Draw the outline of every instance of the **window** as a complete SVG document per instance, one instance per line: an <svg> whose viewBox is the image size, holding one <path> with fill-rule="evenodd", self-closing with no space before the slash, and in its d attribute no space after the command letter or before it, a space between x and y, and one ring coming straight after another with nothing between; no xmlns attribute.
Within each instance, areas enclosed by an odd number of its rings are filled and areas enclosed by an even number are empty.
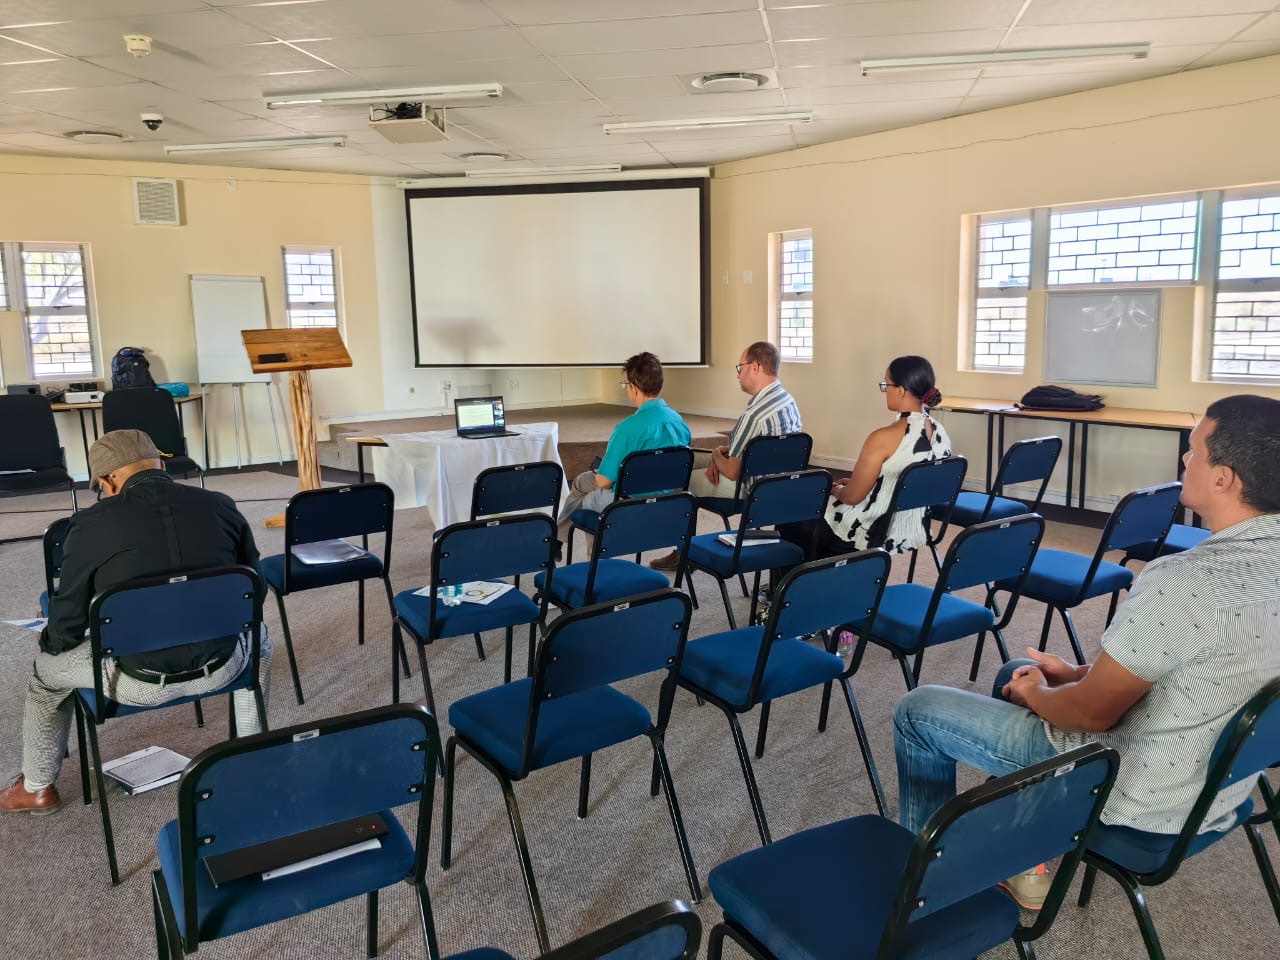
<svg viewBox="0 0 1280 960"><path fill-rule="evenodd" d="M339 301L335 251L330 248L286 247L284 251L284 264L286 291L286 313L288 326L298 328L339 327Z"/></svg>
<svg viewBox="0 0 1280 960"><path fill-rule="evenodd" d="M1126 283L1159 283L1194 280L1198 231L1199 201L1194 199L1132 204L1117 207L1050 211L1047 285Z"/></svg>
<svg viewBox="0 0 1280 960"><path fill-rule="evenodd" d="M1022 370L1025 358L1027 291L1030 281L1032 222L1028 214L979 217L976 250L976 281L972 360L975 368Z"/></svg>
<svg viewBox="0 0 1280 960"><path fill-rule="evenodd" d="M4 244L0 244L0 310L6 311L10 309L8 301L7 288L7 281L5 265L5 261Z"/></svg>
<svg viewBox="0 0 1280 960"><path fill-rule="evenodd" d="M1280 195L1237 197L1227 195L1221 205L1217 282L1210 377L1244 377L1257 380L1280 380Z"/></svg>
<svg viewBox="0 0 1280 960"><path fill-rule="evenodd" d="M776 285L777 301L776 313L778 343L782 361L811 362L813 358L813 239L811 230L798 230L776 234L777 264Z"/></svg>
<svg viewBox="0 0 1280 960"><path fill-rule="evenodd" d="M92 376L96 373L95 354L86 276L86 254L83 245L62 243L9 243L0 244L0 264L3 268L5 308L22 314L26 331L31 375L35 378L56 378L72 375Z"/></svg>

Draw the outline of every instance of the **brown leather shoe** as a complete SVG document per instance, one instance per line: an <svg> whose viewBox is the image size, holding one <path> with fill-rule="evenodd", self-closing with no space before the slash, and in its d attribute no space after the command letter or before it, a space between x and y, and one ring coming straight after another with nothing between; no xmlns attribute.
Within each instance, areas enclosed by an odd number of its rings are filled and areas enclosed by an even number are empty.
<svg viewBox="0 0 1280 960"><path fill-rule="evenodd" d="M0 811L27 812L36 815L45 815L55 813L62 804L56 787L52 785L31 793L26 789L23 775L20 776L8 787L0 791Z"/></svg>
<svg viewBox="0 0 1280 960"><path fill-rule="evenodd" d="M667 555L649 561L649 566L657 570L674 572L678 569L680 556L679 551L673 551Z"/></svg>

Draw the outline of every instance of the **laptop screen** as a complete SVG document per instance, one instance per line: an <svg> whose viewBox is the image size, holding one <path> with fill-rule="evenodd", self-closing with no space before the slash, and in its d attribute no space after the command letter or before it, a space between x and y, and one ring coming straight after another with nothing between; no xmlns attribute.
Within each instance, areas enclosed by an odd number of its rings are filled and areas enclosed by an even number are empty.
<svg viewBox="0 0 1280 960"><path fill-rule="evenodd" d="M457 432L461 434L482 430L501 430L505 428L504 402L502 396L454 400Z"/></svg>

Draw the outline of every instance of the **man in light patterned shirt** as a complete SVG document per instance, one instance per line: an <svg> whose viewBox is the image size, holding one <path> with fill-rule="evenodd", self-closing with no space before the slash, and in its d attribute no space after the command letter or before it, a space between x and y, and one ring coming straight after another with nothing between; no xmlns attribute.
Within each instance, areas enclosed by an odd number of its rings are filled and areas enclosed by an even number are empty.
<svg viewBox="0 0 1280 960"><path fill-rule="evenodd" d="M994 692L1012 702L945 687L921 687L901 699L894 714L902 824L917 832L937 808L954 795L956 762L999 776L1094 740L1116 749L1122 757L1116 783L1102 815L1102 822L1170 836L1179 833L1205 780L1213 747L1229 719L1270 680L1280 675L1280 400L1242 394L1214 402L1192 433L1183 482L1182 502L1201 515L1212 535L1194 549L1148 563L1102 639L1103 652L1094 664L1078 666L1028 647L1031 659L1005 665ZM1254 780L1246 778L1221 793L1208 811L1202 831L1232 826L1231 812L1249 795Z"/></svg>

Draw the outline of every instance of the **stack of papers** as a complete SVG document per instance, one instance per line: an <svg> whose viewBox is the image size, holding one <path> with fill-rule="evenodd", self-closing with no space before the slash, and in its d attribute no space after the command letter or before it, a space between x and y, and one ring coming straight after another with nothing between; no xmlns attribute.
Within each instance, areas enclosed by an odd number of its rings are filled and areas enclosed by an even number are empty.
<svg viewBox="0 0 1280 960"><path fill-rule="evenodd" d="M306 565L319 565L346 562L364 556L367 552L342 539L337 539L296 545L290 549L295 559Z"/></svg>
<svg viewBox="0 0 1280 960"><path fill-rule="evenodd" d="M189 761L187 757L161 746L151 746L108 762L102 765L102 772L121 784L129 795L141 794L178 780Z"/></svg>
<svg viewBox="0 0 1280 960"><path fill-rule="evenodd" d="M776 534L762 536L750 531L742 540L743 547L764 544L776 544L780 542L780 536ZM737 533L728 532L718 535L719 542L733 548L737 542Z"/></svg>
<svg viewBox="0 0 1280 960"><path fill-rule="evenodd" d="M470 581L462 584L462 590L461 601L469 603L487 605L514 588L512 584L493 581ZM427 586L415 591L415 595L427 597L431 597L433 590L431 586Z"/></svg>

